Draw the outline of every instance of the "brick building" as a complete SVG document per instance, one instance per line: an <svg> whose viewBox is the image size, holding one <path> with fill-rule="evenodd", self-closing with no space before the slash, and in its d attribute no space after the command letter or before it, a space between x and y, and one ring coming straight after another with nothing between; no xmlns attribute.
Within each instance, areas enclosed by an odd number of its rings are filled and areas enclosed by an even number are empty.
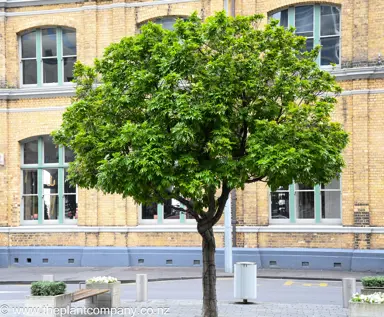
<svg viewBox="0 0 384 317"><path fill-rule="evenodd" d="M69 150L54 148L48 134L59 126L62 114L73 96L72 67L76 59L89 64L102 53L107 44L138 32L140 25L150 20L171 28L176 17L185 17L197 10L202 18L224 8L224 2L217 0L164 0L160 1L92 0L0 0L0 265L67 266L200 265L200 239L193 220L171 211L170 204L143 207L134 204L133 200L71 187L65 183L66 168L73 157ZM384 51L384 3L380 0L327 0L319 1L297 0L234 0L229 3L230 11L243 15L262 13L267 17L279 18L281 25L295 25L297 33L307 37L308 49L316 44L324 45L318 63L334 74L344 90L334 115L350 134L350 142L345 152L347 166L339 180L312 188L294 184L272 193L263 183L250 185L232 196L232 211L236 216L234 260L252 260L265 267L282 267L320 269L384 271L384 243L384 177L384 69L381 64L381 55ZM216 228L219 266L223 264L223 220Z"/></svg>

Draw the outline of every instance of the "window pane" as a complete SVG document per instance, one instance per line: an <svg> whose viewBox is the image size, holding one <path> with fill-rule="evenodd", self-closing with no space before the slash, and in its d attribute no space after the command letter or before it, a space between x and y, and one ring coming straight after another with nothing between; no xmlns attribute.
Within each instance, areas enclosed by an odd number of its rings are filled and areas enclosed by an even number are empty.
<svg viewBox="0 0 384 317"><path fill-rule="evenodd" d="M24 160L24 164L38 164L38 141L36 140L32 141L31 141L24 144L24 154L23 152Z"/></svg>
<svg viewBox="0 0 384 317"><path fill-rule="evenodd" d="M329 65L332 63L339 64L339 38L323 38L325 39L321 39L321 43L322 47L321 52L321 65Z"/></svg>
<svg viewBox="0 0 384 317"><path fill-rule="evenodd" d="M58 163L59 160L58 147L53 143L52 138L51 136L46 136L43 138L44 142L44 163Z"/></svg>
<svg viewBox="0 0 384 317"><path fill-rule="evenodd" d="M288 10L285 10L278 12L272 15L271 17L280 21L280 26L288 27Z"/></svg>
<svg viewBox="0 0 384 317"><path fill-rule="evenodd" d="M56 195L44 195L44 219L47 220L57 220L58 218L58 196Z"/></svg>
<svg viewBox="0 0 384 317"><path fill-rule="evenodd" d="M173 30L173 26L176 21L176 18L162 18L164 19L160 19L153 21L156 23L162 25L163 28L169 30Z"/></svg>
<svg viewBox="0 0 384 317"><path fill-rule="evenodd" d="M314 19L313 6L300 6L295 8L295 22L296 32L298 35L312 37L313 35L313 25Z"/></svg>
<svg viewBox="0 0 384 317"><path fill-rule="evenodd" d="M312 39L307 39L306 44L306 51L312 51L314 47L314 40Z"/></svg>
<svg viewBox="0 0 384 317"><path fill-rule="evenodd" d="M68 148L66 148L64 149L65 153L65 162L70 162L74 161L75 157L74 153L73 152L73 151Z"/></svg>
<svg viewBox="0 0 384 317"><path fill-rule="evenodd" d="M70 57L68 58L64 58L64 82L70 82L74 79L73 72L74 65L76 61L76 57Z"/></svg>
<svg viewBox="0 0 384 317"><path fill-rule="evenodd" d="M329 190L333 189L331 190L336 190L340 189L340 179L334 178L336 179L333 179L330 183L326 185L322 184L321 187L321 189Z"/></svg>
<svg viewBox="0 0 384 317"><path fill-rule="evenodd" d="M24 220L38 220L38 197L36 196L25 196L27 197L23 197Z"/></svg>
<svg viewBox="0 0 384 317"><path fill-rule="evenodd" d="M340 33L340 10L338 7L330 6L321 6L321 36L332 35L339 35Z"/></svg>
<svg viewBox="0 0 384 317"><path fill-rule="evenodd" d="M272 193L271 194L271 211L272 219L289 219L289 193L287 192L274 192Z"/></svg>
<svg viewBox="0 0 384 317"><path fill-rule="evenodd" d="M77 208L76 195L65 195L64 198L65 219L77 219Z"/></svg>
<svg viewBox="0 0 384 317"><path fill-rule="evenodd" d="M157 219L157 205L155 202L154 204L146 205L142 205L142 219Z"/></svg>
<svg viewBox="0 0 384 317"><path fill-rule="evenodd" d="M314 190L314 187L309 186L304 184L295 184L295 189L298 190Z"/></svg>
<svg viewBox="0 0 384 317"><path fill-rule="evenodd" d="M168 199L164 205L164 219L180 219L180 211L176 210L172 208L173 205L179 207L180 205L181 204L177 201L172 199Z"/></svg>
<svg viewBox="0 0 384 317"><path fill-rule="evenodd" d="M28 84L37 84L37 65L36 60L24 60L22 61L23 73L23 84L27 85Z"/></svg>
<svg viewBox="0 0 384 317"><path fill-rule="evenodd" d="M56 29L52 28L48 28L50 29L43 29L42 32L42 49L43 57L57 56L57 52L56 33Z"/></svg>
<svg viewBox="0 0 384 317"><path fill-rule="evenodd" d="M22 52L22 58L32 58L36 57L36 32L34 31L23 35L21 38Z"/></svg>
<svg viewBox="0 0 384 317"><path fill-rule="evenodd" d="M45 169L47 170L43 170L43 195L48 197L50 194L54 194L58 193L58 170L56 169Z"/></svg>
<svg viewBox="0 0 384 317"><path fill-rule="evenodd" d="M76 31L71 29L64 29L62 30L63 46L63 56L72 55L76 55Z"/></svg>
<svg viewBox="0 0 384 317"><path fill-rule="evenodd" d="M325 191L321 192L321 206L322 218L325 219L337 219L341 218L341 209L340 211L341 203L341 193L337 191L328 191L324 192Z"/></svg>
<svg viewBox="0 0 384 317"><path fill-rule="evenodd" d="M50 59L43 59L43 82L46 83L56 83L58 80L58 69L57 60L56 58Z"/></svg>
<svg viewBox="0 0 384 317"><path fill-rule="evenodd" d="M64 192L67 193L76 193L76 186L72 186L69 182L68 180L67 182L68 173L66 169L64 172Z"/></svg>
<svg viewBox="0 0 384 317"><path fill-rule="evenodd" d="M23 194L27 194L28 195L32 194L36 194L39 192L38 191L37 170L24 170L23 173Z"/></svg>
<svg viewBox="0 0 384 317"><path fill-rule="evenodd" d="M296 192L296 202L297 218L300 219L314 219L314 192Z"/></svg>

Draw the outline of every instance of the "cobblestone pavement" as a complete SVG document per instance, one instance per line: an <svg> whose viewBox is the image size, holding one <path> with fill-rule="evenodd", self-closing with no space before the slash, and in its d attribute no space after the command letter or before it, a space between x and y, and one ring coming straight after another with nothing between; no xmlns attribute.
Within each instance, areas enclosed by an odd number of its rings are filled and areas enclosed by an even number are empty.
<svg viewBox="0 0 384 317"><path fill-rule="evenodd" d="M132 301L122 301L122 307L100 312L97 308L93 310L85 310L83 306L84 302L73 303L70 311L65 312L71 316L76 317L98 316L101 317L138 317L144 316L161 317L200 317L202 303L199 301L154 300L143 303L139 303ZM339 306L331 305L297 304L261 303L252 303L246 304L220 301L218 306L219 308L219 317L317 317L348 317L348 310ZM10 301L6 302L0 302L0 315L6 317L17 317L29 315L17 309L24 308L25 303L21 301ZM44 314L38 314L34 316L44 316Z"/></svg>

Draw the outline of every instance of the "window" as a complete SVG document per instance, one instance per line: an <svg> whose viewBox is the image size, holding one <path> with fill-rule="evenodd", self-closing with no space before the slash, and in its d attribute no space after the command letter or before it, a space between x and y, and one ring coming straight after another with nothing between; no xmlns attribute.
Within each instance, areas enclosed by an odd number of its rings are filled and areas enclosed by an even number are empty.
<svg viewBox="0 0 384 317"><path fill-rule="evenodd" d="M22 143L22 204L22 223L27 224L51 224L76 223L77 219L77 188L71 185L67 180L67 173L68 163L74 160L74 154L68 149L60 147L59 148L54 145L50 136L41 136Z"/></svg>
<svg viewBox="0 0 384 317"><path fill-rule="evenodd" d="M76 61L76 33L75 29L48 27L47 28L35 29L22 34L20 38L21 54L21 76L23 85L34 85L41 86L47 84L56 84L60 85L73 81L73 68Z"/></svg>
<svg viewBox="0 0 384 317"><path fill-rule="evenodd" d="M341 223L341 187L339 179L335 179L327 185L317 185L314 187L310 187L300 184L292 184L287 187L280 187L274 192L270 192L271 223L285 223L289 222L294 223Z"/></svg>
<svg viewBox="0 0 384 317"><path fill-rule="evenodd" d="M178 211L180 210L176 210L171 206L183 207L178 201L173 199L168 199L164 204L160 204L142 205L141 208L141 223L146 224L180 224L192 222L193 223L195 222L194 218L190 214L186 213Z"/></svg>
<svg viewBox="0 0 384 317"><path fill-rule="evenodd" d="M280 20L280 25L285 27L292 26L296 27L296 34L307 38L307 50L311 50L315 46L319 44L322 45L320 56L318 57L318 61L321 66L327 66L333 64L340 64L340 8L335 6L325 5L308 5L292 7L272 14L270 17Z"/></svg>
<svg viewBox="0 0 384 317"><path fill-rule="evenodd" d="M185 18L183 17L178 17L172 16L174 17L163 17L152 20L152 22L158 24L162 25L163 28L168 30L172 30L174 29L173 27L177 19L181 19L185 20Z"/></svg>

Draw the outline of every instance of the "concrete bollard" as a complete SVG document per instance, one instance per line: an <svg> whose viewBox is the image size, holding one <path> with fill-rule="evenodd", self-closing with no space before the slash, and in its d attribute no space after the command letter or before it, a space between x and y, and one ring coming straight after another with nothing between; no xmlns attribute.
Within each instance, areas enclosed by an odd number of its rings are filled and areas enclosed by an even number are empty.
<svg viewBox="0 0 384 317"><path fill-rule="evenodd" d="M136 277L136 301L139 302L143 302L147 301L148 297L148 286L147 274L137 274Z"/></svg>
<svg viewBox="0 0 384 317"><path fill-rule="evenodd" d="M43 276L42 280L44 281L48 281L52 282L55 281L54 276L55 275L43 275Z"/></svg>
<svg viewBox="0 0 384 317"><path fill-rule="evenodd" d="M356 293L356 279L354 278L343 278L342 281L342 290L343 304L343 308L348 308L349 306L349 302L353 295L354 294Z"/></svg>

